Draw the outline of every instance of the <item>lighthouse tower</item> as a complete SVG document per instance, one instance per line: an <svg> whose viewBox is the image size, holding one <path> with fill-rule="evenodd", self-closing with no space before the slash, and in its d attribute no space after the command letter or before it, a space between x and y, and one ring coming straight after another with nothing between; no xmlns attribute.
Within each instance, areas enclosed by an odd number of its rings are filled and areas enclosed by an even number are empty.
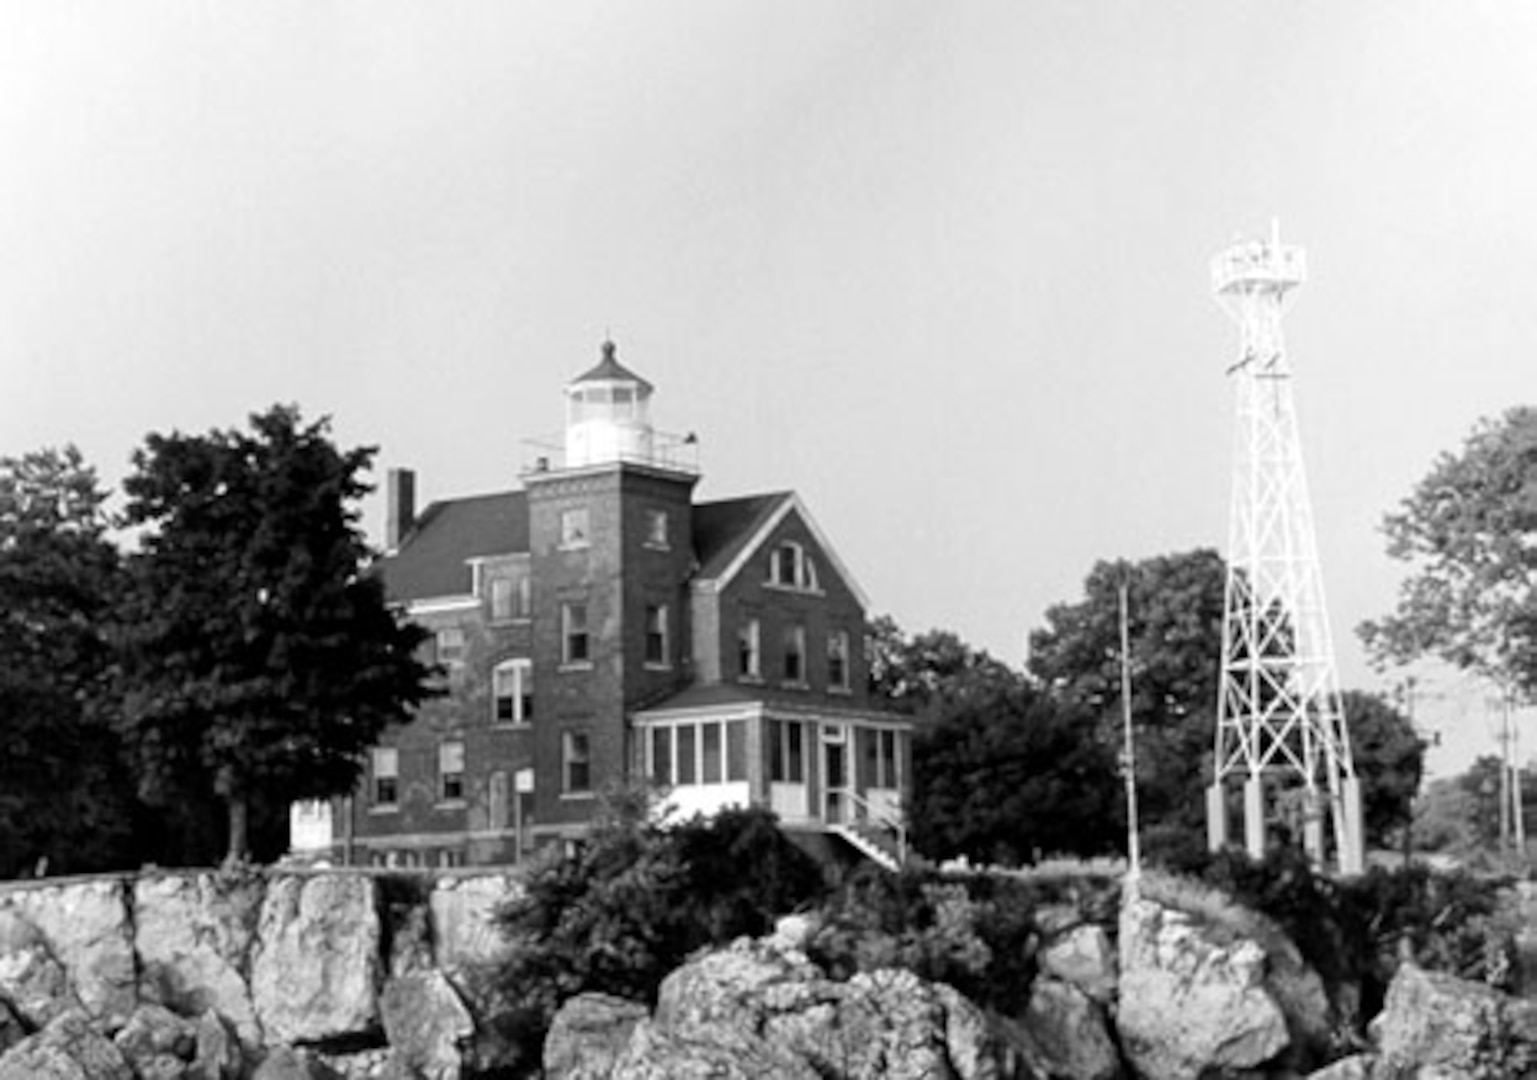
<svg viewBox="0 0 1537 1080"><path fill-rule="evenodd" d="M1281 319L1289 296L1305 279L1304 252L1281 244L1276 226L1269 241L1241 242L1217 256L1212 267L1214 293L1240 327L1241 348L1228 373L1234 378L1237 416L1214 778L1208 794L1209 842L1214 851L1229 842L1230 788L1241 783L1245 848L1254 859L1265 855L1268 830L1278 823L1299 834L1315 866L1335 865L1342 873L1360 873L1363 861L1360 798L1340 695Z"/></svg>
<svg viewBox="0 0 1537 1080"><path fill-rule="evenodd" d="M565 466L572 468L623 461L649 462L653 459L654 433L649 417L649 406L654 386L618 362L613 341L603 343L601 362L566 386Z"/></svg>

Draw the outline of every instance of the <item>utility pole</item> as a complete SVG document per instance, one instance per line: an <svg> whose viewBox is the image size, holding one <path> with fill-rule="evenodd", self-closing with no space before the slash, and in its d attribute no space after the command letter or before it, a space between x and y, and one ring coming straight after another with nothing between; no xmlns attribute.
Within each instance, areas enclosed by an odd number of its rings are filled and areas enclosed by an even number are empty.
<svg viewBox="0 0 1537 1080"><path fill-rule="evenodd" d="M1135 747L1132 711L1130 650L1129 644L1128 585L1123 579L1119 591L1119 621L1121 664L1121 690L1124 736L1123 763L1128 821L1128 850L1129 876L1134 886L1140 879L1141 868L1138 811L1135 771Z"/></svg>

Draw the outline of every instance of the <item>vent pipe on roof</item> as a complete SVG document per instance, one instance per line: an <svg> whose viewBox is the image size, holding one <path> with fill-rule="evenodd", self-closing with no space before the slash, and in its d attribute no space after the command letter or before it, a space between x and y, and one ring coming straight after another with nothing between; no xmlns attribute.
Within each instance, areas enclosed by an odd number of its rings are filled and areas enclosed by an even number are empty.
<svg viewBox="0 0 1537 1080"><path fill-rule="evenodd" d="M388 554L398 550L403 539L410 531L415 522L415 474L413 470L401 468L392 468L387 471L386 487L387 507L385 547Z"/></svg>

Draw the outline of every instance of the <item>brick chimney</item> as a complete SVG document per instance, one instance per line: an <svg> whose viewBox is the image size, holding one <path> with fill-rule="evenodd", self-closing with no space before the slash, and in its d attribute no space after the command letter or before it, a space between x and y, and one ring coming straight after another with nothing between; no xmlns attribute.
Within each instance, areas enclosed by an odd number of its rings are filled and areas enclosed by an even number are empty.
<svg viewBox="0 0 1537 1080"><path fill-rule="evenodd" d="M386 484L387 504L385 532L385 549L388 554L398 550L403 539L410 531L415 522L415 474L413 470L401 468L392 468L387 471Z"/></svg>

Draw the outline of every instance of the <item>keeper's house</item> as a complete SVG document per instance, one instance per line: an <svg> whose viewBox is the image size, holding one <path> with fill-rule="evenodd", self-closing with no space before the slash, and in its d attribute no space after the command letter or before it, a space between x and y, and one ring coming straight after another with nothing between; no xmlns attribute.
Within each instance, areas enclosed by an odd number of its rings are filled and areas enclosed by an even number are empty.
<svg viewBox="0 0 1537 1080"><path fill-rule="evenodd" d="M648 420L653 386L618 363L612 343L603 346L601 362L567 386L564 445L534 459L517 491L437 501L416 513L412 473L393 469L388 476L387 555L379 564L392 600L433 633L434 659L444 667L445 692L372 750L361 787L352 798L294 808L295 854L372 865L441 866L515 862L538 845L582 837L606 788L644 777L667 789L664 802L683 815L735 805L770 806L788 828L834 833L865 847L878 826L897 829L910 769L910 724L868 704L864 639L867 599L799 498L788 490L696 504L692 440L664 436Z"/></svg>

